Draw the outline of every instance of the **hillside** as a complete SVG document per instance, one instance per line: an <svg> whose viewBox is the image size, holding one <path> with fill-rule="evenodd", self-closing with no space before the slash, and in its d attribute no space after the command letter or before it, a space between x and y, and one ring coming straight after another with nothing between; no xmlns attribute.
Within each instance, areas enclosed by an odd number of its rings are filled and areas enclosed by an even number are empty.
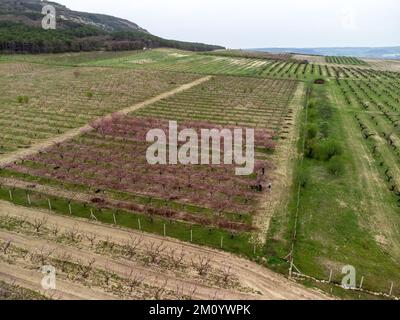
<svg viewBox="0 0 400 320"><path fill-rule="evenodd" d="M37 0L1 0L0 5L0 52L7 53L50 53L71 51L114 50L132 50L144 48L168 47L196 51L208 51L222 48L222 47L203 44L177 41L164 39L151 34L145 29L130 21L107 15L73 11L64 6L57 3ZM43 30L40 25L43 18L42 7L48 3L55 7L57 14L57 30Z"/></svg>

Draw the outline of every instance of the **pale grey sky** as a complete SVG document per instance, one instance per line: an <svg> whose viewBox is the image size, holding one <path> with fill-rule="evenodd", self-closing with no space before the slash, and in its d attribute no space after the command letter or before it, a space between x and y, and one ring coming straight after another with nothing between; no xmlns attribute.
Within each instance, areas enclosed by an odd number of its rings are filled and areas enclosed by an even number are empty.
<svg viewBox="0 0 400 320"><path fill-rule="evenodd" d="M396 0L83 0L54 0L74 10L108 14L131 20L155 35L171 39L201 42L223 45L230 48L283 47L369 46L393 46L400 45L400 1Z"/></svg>

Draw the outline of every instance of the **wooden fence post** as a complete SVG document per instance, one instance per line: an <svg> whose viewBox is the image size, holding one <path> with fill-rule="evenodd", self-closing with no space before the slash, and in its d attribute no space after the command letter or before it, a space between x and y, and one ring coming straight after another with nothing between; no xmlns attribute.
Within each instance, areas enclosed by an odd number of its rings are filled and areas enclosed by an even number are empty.
<svg viewBox="0 0 400 320"><path fill-rule="evenodd" d="M93 210L94 209L90 209L91 219L93 219L97 221L97 217L94 215Z"/></svg>

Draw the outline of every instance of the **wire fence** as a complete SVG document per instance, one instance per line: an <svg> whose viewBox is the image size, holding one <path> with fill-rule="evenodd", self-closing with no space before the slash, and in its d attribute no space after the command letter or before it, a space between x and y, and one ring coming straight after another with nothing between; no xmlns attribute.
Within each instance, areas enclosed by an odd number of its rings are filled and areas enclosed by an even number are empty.
<svg viewBox="0 0 400 320"><path fill-rule="evenodd" d="M160 217L116 209L110 208L100 208L91 203L81 202L56 196L48 195L38 191L0 186L0 199L8 201L18 205L48 210L49 212L62 214L76 217L89 219L94 221L111 224L137 230L143 232L147 232L160 235L166 237L170 237L195 244L208 246L216 249L220 249L242 255L254 260L258 259L262 254L263 250L263 246L255 242L252 238L250 233L235 233L232 231L167 219Z"/></svg>
<svg viewBox="0 0 400 320"><path fill-rule="evenodd" d="M292 271L291 275L291 279L301 280L305 280L305 279L313 281L317 283L332 285L342 289L372 295L378 297L386 298L387 299L400 300L400 296L393 294L395 287L392 281L391 284L388 288L387 292L373 290L365 288L365 279L366 278L362 277L358 286L350 287L344 287L341 283L337 282L332 279L332 270L330 271L330 275L328 280L324 279L320 279L312 276L307 275L303 273L293 264L293 269L295 269L298 271Z"/></svg>

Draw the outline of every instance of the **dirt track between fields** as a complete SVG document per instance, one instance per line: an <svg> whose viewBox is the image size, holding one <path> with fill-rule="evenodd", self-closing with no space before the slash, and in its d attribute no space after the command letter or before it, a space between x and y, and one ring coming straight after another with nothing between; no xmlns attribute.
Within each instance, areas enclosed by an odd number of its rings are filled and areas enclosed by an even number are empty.
<svg viewBox="0 0 400 320"><path fill-rule="evenodd" d="M94 129L89 125L84 125L86 126L70 130L62 134L45 140L29 148L10 153L0 158L0 168L26 157L34 155L41 151L63 142L70 140L83 133ZM144 107L152 104L160 100L165 99L176 94L189 89L202 83L208 81L213 77L210 76L206 76L189 83L180 86L170 91L158 95L154 97L120 110L115 113L125 115ZM112 115L107 115L99 119L106 119Z"/></svg>
<svg viewBox="0 0 400 320"><path fill-rule="evenodd" d="M257 264L225 252L214 250L209 248L196 246L176 240L102 224L90 221L52 214L47 212L13 205L6 202L0 201L0 215L6 215L30 220L46 218L46 223L50 225L56 225L62 230L69 230L74 227L79 228L80 233L94 234L103 238L111 237L115 243L124 243L133 237L140 237L144 243L161 243L168 248L179 250L183 248L186 254L185 259L189 261L200 256L207 256L211 258L211 264L213 268L219 268L223 265L228 265L232 267L232 272L238 279L243 287L251 288L253 293L249 294L235 289L223 289L194 281L190 276L183 275L172 276L155 267L145 268L134 261L129 260L112 259L106 256L39 238L6 231L0 231L0 240L11 240L15 244L30 250L45 246L60 252L65 252L84 261L95 259L98 266L106 265L117 274L126 274L130 269L156 281L168 280L168 289L172 290L179 285L197 287L194 299L208 299L215 297L222 299L326 299L330 298L321 292L306 288ZM54 295L61 298L98 299L108 298L109 294L82 290L75 284L66 284L59 287L59 292ZM11 278L22 285L29 282L31 288L37 281L36 275L31 277L25 272L20 273L13 267L8 270L4 265L0 263L0 278L6 280Z"/></svg>
<svg viewBox="0 0 400 320"><path fill-rule="evenodd" d="M277 212L280 208L285 208L289 200L287 190L289 190L292 180L293 163L296 155L296 148L299 116L305 92L305 85L300 81L288 109L292 110L291 116L292 118L286 125L281 135L285 138L280 140L276 150L271 158L271 163L276 164L276 168L271 173L272 188L270 192L267 192L254 219L254 224L257 229L257 240L261 243L265 243L271 219Z"/></svg>

